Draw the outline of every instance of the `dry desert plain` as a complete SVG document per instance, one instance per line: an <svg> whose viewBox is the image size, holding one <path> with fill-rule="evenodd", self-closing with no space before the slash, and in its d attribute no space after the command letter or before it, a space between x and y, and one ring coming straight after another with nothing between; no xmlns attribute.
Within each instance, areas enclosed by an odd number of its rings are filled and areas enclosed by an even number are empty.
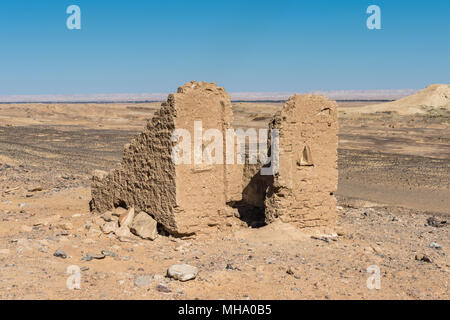
<svg viewBox="0 0 450 320"><path fill-rule="evenodd" d="M101 232L99 218L89 212L90 185L93 169L110 170L120 162L123 148L159 107L160 103L76 104L0 104L0 299L449 299L450 255L450 111L444 108L393 112L385 108L369 108L377 102L339 102L339 168L337 237L330 239L313 237L289 225L278 223L259 228L251 228L237 218L230 231L210 237L199 236L181 239L162 234L154 241L136 239L131 242L122 242ZM272 102L233 102L234 128L265 128L272 115L282 107L282 103ZM194 281L181 282L165 278L167 268L171 265L185 263L198 267L199 273ZM81 267L81 289L69 290L66 285L67 268L72 265ZM371 275L366 268L376 265L381 270L381 289L369 290L366 281ZM81 260L88 254L100 254L101 259ZM53 256L56 250L63 250L67 258Z"/></svg>

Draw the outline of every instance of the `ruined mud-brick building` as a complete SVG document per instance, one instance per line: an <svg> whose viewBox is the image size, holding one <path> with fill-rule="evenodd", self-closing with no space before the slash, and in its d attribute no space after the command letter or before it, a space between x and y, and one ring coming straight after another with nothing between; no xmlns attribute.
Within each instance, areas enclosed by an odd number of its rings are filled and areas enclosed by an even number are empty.
<svg viewBox="0 0 450 320"><path fill-rule="evenodd" d="M277 219L303 227L331 226L336 216L334 192L337 186L337 117L336 104L321 96L309 95L296 95L290 99L269 125L271 130L279 129L279 171L273 176L260 176L258 167L238 164L226 164L226 130L232 128L233 117L230 98L223 88L204 82L190 82L179 88L177 94L171 94L143 131L126 147L120 167L108 173L98 173L93 176L91 210L101 213L119 207L134 207L137 212L144 211L149 214L170 233L182 235L214 230L211 226L223 226L235 219L228 205L248 206L261 209L263 221L270 223ZM177 129L186 129L195 140L195 121L202 121L203 132L209 129L218 129L223 136L223 154L214 155L223 159L223 164L196 164L192 154L191 163L175 164L171 156L178 141L174 141L173 134ZM208 148L206 143L201 145L201 149ZM194 151L194 140L189 142ZM235 144L234 153L238 150Z"/></svg>
<svg viewBox="0 0 450 320"><path fill-rule="evenodd" d="M269 126L271 130L275 129L279 130L279 172L274 175L265 197L265 222L269 223L278 218L284 222L291 223L301 228L310 227L333 226L336 218L336 201L334 195L337 188L338 177L337 164L337 148L338 144L337 131L337 104L322 96L316 95L295 95L288 100L282 110L276 114Z"/></svg>
<svg viewBox="0 0 450 320"><path fill-rule="evenodd" d="M173 141L172 137L175 129L183 129L189 131L191 138L191 150L194 150L194 122L200 120L203 132L209 129L218 129L225 138L227 129L232 127L233 118L230 98L224 89L212 83L190 82L179 88L177 94L170 94L167 101L147 124L145 129L126 147L120 167L108 173L98 173L93 177L91 209L97 212L104 212L115 207L135 208L136 212L145 211L168 231L175 234L189 234L204 230L209 226L224 225L230 217L230 212L225 204L240 197L240 172L242 166L219 164L194 164L194 151L191 156L191 163L174 164L172 153L178 141ZM225 163L225 145L222 154Z"/></svg>

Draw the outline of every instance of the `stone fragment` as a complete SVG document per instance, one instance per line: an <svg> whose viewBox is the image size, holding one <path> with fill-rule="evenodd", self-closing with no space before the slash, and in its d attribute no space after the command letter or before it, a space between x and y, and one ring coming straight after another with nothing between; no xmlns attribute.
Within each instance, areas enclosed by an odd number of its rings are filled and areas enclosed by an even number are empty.
<svg viewBox="0 0 450 320"><path fill-rule="evenodd" d="M63 258L61 259L66 259L67 257L67 255L63 250L59 249L55 251L53 255L56 257Z"/></svg>
<svg viewBox="0 0 450 320"><path fill-rule="evenodd" d="M320 240L329 243L327 242L334 241L338 241L338 237L337 233L332 233L334 234L328 234L312 235L311 238L316 240Z"/></svg>
<svg viewBox="0 0 450 320"><path fill-rule="evenodd" d="M133 236L133 235L130 231L128 227L119 227L121 228L117 228L115 232L115 235L120 238L132 238Z"/></svg>
<svg viewBox="0 0 450 320"><path fill-rule="evenodd" d="M117 218L121 216L124 213L128 212L128 210L122 207L119 207L115 208L112 212L112 216L117 217Z"/></svg>
<svg viewBox="0 0 450 320"><path fill-rule="evenodd" d="M428 262L426 263L431 263L432 261L427 255L423 254L418 254L415 256L415 260L419 261Z"/></svg>
<svg viewBox="0 0 450 320"><path fill-rule="evenodd" d="M294 278L299 279L301 278L301 273L298 267L293 266L289 266L286 271L287 274L294 276Z"/></svg>
<svg viewBox="0 0 450 320"><path fill-rule="evenodd" d="M134 219L130 227L130 231L137 236L142 237L140 238L150 240L154 240L158 237L157 226L157 222L150 216L144 212L140 212Z"/></svg>
<svg viewBox="0 0 450 320"><path fill-rule="evenodd" d="M443 227L445 227L447 225L447 221L445 220L438 219L434 217L429 217L427 220L427 225L430 226L438 228Z"/></svg>
<svg viewBox="0 0 450 320"><path fill-rule="evenodd" d="M160 285L157 285L156 289L158 292L165 293L171 293L171 289L166 286L162 284L158 284Z"/></svg>
<svg viewBox="0 0 450 320"><path fill-rule="evenodd" d="M39 186L34 188L28 189L28 192L38 192L43 191L43 188Z"/></svg>
<svg viewBox="0 0 450 320"><path fill-rule="evenodd" d="M98 260L100 260L105 258L105 255L102 253L89 253L87 254L80 259L83 261L91 261L95 259Z"/></svg>
<svg viewBox="0 0 450 320"><path fill-rule="evenodd" d="M132 222L134 218L135 212L134 208L132 208L128 210L128 211L121 214L118 221L120 227L129 227Z"/></svg>
<svg viewBox="0 0 450 320"><path fill-rule="evenodd" d="M195 279L198 273L198 268L185 264L181 265L172 265L172 266L168 268L167 273L168 277L184 282L190 280Z"/></svg>
<svg viewBox="0 0 450 320"><path fill-rule="evenodd" d="M112 212L108 211L104 213L101 217L105 222L110 222L118 220L116 219L117 217L112 215Z"/></svg>
<svg viewBox="0 0 450 320"><path fill-rule="evenodd" d="M442 249L442 246L439 244L435 242L433 242L428 246L431 248L438 249Z"/></svg>
<svg viewBox="0 0 450 320"><path fill-rule="evenodd" d="M116 222L112 221L110 222L105 222L100 228L104 234L116 233L115 232L117 231L118 227Z"/></svg>
<svg viewBox="0 0 450 320"><path fill-rule="evenodd" d="M106 250L102 250L101 253L105 256L116 257L116 254L113 252Z"/></svg>

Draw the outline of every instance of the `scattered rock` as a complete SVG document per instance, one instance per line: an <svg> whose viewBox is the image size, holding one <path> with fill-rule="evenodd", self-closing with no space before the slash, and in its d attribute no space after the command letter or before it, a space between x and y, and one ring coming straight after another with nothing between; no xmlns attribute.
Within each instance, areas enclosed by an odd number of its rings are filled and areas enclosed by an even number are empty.
<svg viewBox="0 0 450 320"><path fill-rule="evenodd" d="M116 254L110 251L106 250L102 250L101 253L105 256L116 257Z"/></svg>
<svg viewBox="0 0 450 320"><path fill-rule="evenodd" d="M94 258L94 259L98 259L98 260L106 258L104 257L106 256L102 253L94 254L90 253L88 254Z"/></svg>
<svg viewBox="0 0 450 320"><path fill-rule="evenodd" d="M63 230L58 234L55 236L68 236L69 234L70 233L66 230Z"/></svg>
<svg viewBox="0 0 450 320"><path fill-rule="evenodd" d="M430 248L441 249L442 249L441 245L435 242L432 242L429 246Z"/></svg>
<svg viewBox="0 0 450 320"><path fill-rule="evenodd" d="M128 210L124 208L120 207L117 207L119 208L115 208L112 212L112 215L116 217L120 217L123 214L128 212Z"/></svg>
<svg viewBox="0 0 450 320"><path fill-rule="evenodd" d="M100 228L104 234L116 233L115 232L117 231L118 227L116 222L112 221L108 222L105 222Z"/></svg>
<svg viewBox="0 0 450 320"><path fill-rule="evenodd" d="M59 249L55 251L53 255L56 257L63 258L61 259L66 259L67 257L66 253L63 250Z"/></svg>
<svg viewBox="0 0 450 320"><path fill-rule="evenodd" d="M140 275L136 277L135 277L134 281L134 285L137 287L144 287L148 286L152 283L153 277L149 275Z"/></svg>
<svg viewBox="0 0 450 320"><path fill-rule="evenodd" d="M195 279L198 273L198 268L185 264L181 265L173 265L167 269L167 276L176 280L182 281L183 282Z"/></svg>
<svg viewBox="0 0 450 320"><path fill-rule="evenodd" d="M103 253L97 254L88 253L80 259L83 261L92 261L94 259L100 260L105 258L105 255Z"/></svg>
<svg viewBox="0 0 450 320"><path fill-rule="evenodd" d="M48 252L45 246L42 246L38 248L38 251L43 253L47 253Z"/></svg>
<svg viewBox="0 0 450 320"><path fill-rule="evenodd" d="M286 273L293 276L297 279L300 279L301 278L299 269L298 268L293 266L289 266L286 271Z"/></svg>
<svg viewBox="0 0 450 320"><path fill-rule="evenodd" d="M111 212L109 211L108 211L106 212L102 215L101 216L102 219L106 222L111 222L113 221L113 217L116 218L118 217L113 216Z"/></svg>
<svg viewBox="0 0 450 320"><path fill-rule="evenodd" d="M133 221L135 213L135 212L134 208L131 208L130 210L121 214L119 218L119 226L122 227L129 227Z"/></svg>
<svg viewBox="0 0 450 320"><path fill-rule="evenodd" d="M19 187L14 187L16 188L12 188L4 191L5 194L8 194L14 191L19 190Z"/></svg>
<svg viewBox="0 0 450 320"><path fill-rule="evenodd" d="M137 236L142 237L140 238L150 240L154 240L158 237L157 226L157 222L149 215L145 212L140 212L134 219L130 227L130 231Z"/></svg>
<svg viewBox="0 0 450 320"><path fill-rule="evenodd" d="M88 255L86 255L82 257L81 260L84 261L92 261L93 259L93 257Z"/></svg>
<svg viewBox="0 0 450 320"><path fill-rule="evenodd" d="M226 266L226 270L239 270L239 268L235 267L231 264L227 264Z"/></svg>
<svg viewBox="0 0 450 320"><path fill-rule="evenodd" d="M164 285L160 284L156 287L156 289L157 291L163 293L171 293L171 289Z"/></svg>
<svg viewBox="0 0 450 320"><path fill-rule="evenodd" d="M338 235L335 233L331 234L329 234L313 235L311 237L312 239L319 240L329 243L331 241L338 241Z"/></svg>
<svg viewBox="0 0 450 320"><path fill-rule="evenodd" d="M28 192L39 192L43 190L43 188L41 187L34 187L36 188L29 189Z"/></svg>
<svg viewBox="0 0 450 320"><path fill-rule="evenodd" d="M432 261L427 255L423 254L418 254L415 256L415 260L419 261L428 262L426 263L431 263Z"/></svg>
<svg viewBox="0 0 450 320"><path fill-rule="evenodd" d="M132 239L133 234L130 231L128 227L124 226L123 226L119 228L115 231L116 236L118 237L120 241L122 241L121 238L126 239L128 239L128 241L131 241ZM125 240L124 242L126 242Z"/></svg>
<svg viewBox="0 0 450 320"><path fill-rule="evenodd" d="M438 220L437 218L433 217L429 217L427 220L427 225L430 226L438 228L443 227L447 225L447 221L443 220Z"/></svg>

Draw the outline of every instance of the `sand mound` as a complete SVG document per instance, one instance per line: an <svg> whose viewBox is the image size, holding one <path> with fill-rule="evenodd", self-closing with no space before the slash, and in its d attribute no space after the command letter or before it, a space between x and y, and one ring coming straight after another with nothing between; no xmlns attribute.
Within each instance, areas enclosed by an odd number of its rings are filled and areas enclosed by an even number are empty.
<svg viewBox="0 0 450 320"><path fill-rule="evenodd" d="M363 113L390 112L396 112L402 115L408 115L422 113L424 114L434 110L442 109L450 111L450 85L444 84L434 84L410 96L391 102L367 106L359 108L342 108L344 112Z"/></svg>

